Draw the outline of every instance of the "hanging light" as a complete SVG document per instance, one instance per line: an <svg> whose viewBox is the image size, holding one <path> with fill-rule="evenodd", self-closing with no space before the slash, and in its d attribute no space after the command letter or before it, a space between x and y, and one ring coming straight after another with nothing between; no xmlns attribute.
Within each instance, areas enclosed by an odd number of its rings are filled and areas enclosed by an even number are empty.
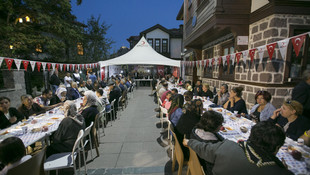
<svg viewBox="0 0 310 175"><path fill-rule="evenodd" d="M30 17L28 16L25 17L26 21L26 22L30 22Z"/></svg>
<svg viewBox="0 0 310 175"><path fill-rule="evenodd" d="M12 50L13 49L13 45L11 45L8 47Z"/></svg>
<svg viewBox="0 0 310 175"><path fill-rule="evenodd" d="M23 19L21 18L19 18L19 23L23 23Z"/></svg>

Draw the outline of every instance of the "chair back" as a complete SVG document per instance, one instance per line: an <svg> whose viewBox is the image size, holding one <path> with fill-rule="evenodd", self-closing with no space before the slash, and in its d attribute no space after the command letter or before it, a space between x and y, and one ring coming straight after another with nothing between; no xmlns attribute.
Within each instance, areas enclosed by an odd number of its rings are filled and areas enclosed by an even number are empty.
<svg viewBox="0 0 310 175"><path fill-rule="evenodd" d="M24 174L39 175L44 174L44 160L46 149L46 147L44 147L40 152L36 153L36 154L26 161L15 167L9 170L8 169L7 175L19 175Z"/></svg>
<svg viewBox="0 0 310 175"><path fill-rule="evenodd" d="M174 171L175 165L175 161L177 161L179 166L178 171L178 175L181 175L182 174L182 170L184 163L184 155L181 147L177 138L175 134L171 129L170 131L172 134L175 141L174 142L174 147L172 163L172 171Z"/></svg>
<svg viewBox="0 0 310 175"><path fill-rule="evenodd" d="M190 155L188 163L188 172L189 170L190 174L197 175L205 175L205 174L198 158L196 152L195 152L189 147L188 146L190 154Z"/></svg>
<svg viewBox="0 0 310 175"><path fill-rule="evenodd" d="M168 116L168 110L165 108L161 106L160 107L160 119L163 119L164 118L164 114L165 114L167 118Z"/></svg>
<svg viewBox="0 0 310 175"><path fill-rule="evenodd" d="M85 130L83 136L84 138L89 135L90 135L90 132L92 127L94 123L95 122L91 122L91 123ZM98 112L98 114L99 114L99 113ZM97 116L96 115L96 117L97 117Z"/></svg>
<svg viewBox="0 0 310 175"><path fill-rule="evenodd" d="M116 100L115 98L111 103L111 110L114 110L114 104Z"/></svg>
<svg viewBox="0 0 310 175"><path fill-rule="evenodd" d="M72 150L72 152L71 156L72 160L76 160L75 159L75 152L77 151L78 154L82 147L82 139L84 135L84 133L83 129L81 129L78 135ZM72 161L74 162L76 161Z"/></svg>

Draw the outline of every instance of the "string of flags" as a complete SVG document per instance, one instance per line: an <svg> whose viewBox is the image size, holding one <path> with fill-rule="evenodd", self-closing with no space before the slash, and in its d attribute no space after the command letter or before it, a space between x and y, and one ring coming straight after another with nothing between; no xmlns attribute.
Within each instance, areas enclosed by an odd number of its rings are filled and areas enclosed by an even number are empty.
<svg viewBox="0 0 310 175"><path fill-rule="evenodd" d="M0 66L2 65L3 61L4 60L7 66L8 70L11 70L13 64L15 64L19 72L22 64L24 70L27 71L28 65L30 64L32 71L34 71L36 67L39 72L41 69L42 68L44 72L46 69L46 67L49 72L51 69L55 71L55 69L62 71L72 71L76 69L80 69L95 68L99 68L99 63L78 64L58 63L44 62L38 61L34 61L18 59L12 58L0 57Z"/></svg>
<svg viewBox="0 0 310 175"><path fill-rule="evenodd" d="M242 60L246 65L246 61L249 55L252 64L253 61L255 56L256 51L258 54L259 62L262 62L264 54L266 50L271 61L272 60L275 49L278 48L283 59L286 59L287 49L290 40L292 43L295 54L298 56L301 48L305 41L307 34L308 34L310 38L310 32L308 32L293 37L284 39L276 42L264 45L251 49L223 56L216 57L203 60L193 61L181 61L181 65L185 67L192 67L196 66L197 67L201 66L206 67L210 67L214 65L217 66L221 64L225 65L226 62L229 67L230 61L231 60L232 65L234 65L236 61L238 65L239 64L242 54Z"/></svg>

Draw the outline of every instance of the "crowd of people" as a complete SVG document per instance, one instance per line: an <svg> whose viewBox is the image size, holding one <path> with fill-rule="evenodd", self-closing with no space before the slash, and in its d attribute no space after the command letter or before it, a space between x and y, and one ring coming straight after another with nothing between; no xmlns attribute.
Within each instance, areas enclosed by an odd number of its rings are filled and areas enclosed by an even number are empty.
<svg viewBox="0 0 310 175"><path fill-rule="evenodd" d="M50 138L51 142L46 151L47 157L53 154L58 153L71 151L80 130L89 126L95 119L98 113L104 110L107 112L111 111L111 104L114 100L114 113L109 113L108 117L106 121L112 120L112 116L117 117L118 104L124 103L127 99L127 92L133 88L133 83L130 78L124 77L121 75L113 76L106 80L102 81L96 77L95 73L91 73L86 81L83 81L76 70L71 78L71 73L68 72L65 77L63 82L59 79L57 69L50 78L51 88L43 90L41 95L33 98L31 95L26 94L21 96L21 104L17 109L11 106L9 97L0 97L0 129L5 129L23 120L27 120L31 116L40 114L59 106L63 106L65 118L61 122L57 130L52 135ZM4 140L0 144L0 160L7 168L2 169L7 172L8 165L21 160L23 154L21 153L16 160L7 160L6 155L2 152L7 149L6 146L10 146L9 141ZM80 108L78 108L74 100L81 98L84 98ZM17 137L14 142L22 142ZM118 99L123 100L122 103L118 103ZM102 125L106 125L108 123L102 123Z"/></svg>
<svg viewBox="0 0 310 175"><path fill-rule="evenodd" d="M230 87L226 84L221 85L218 92L212 92L209 85L198 80L193 87L190 81L186 81L174 78L170 83L179 85L186 90L183 95L179 94L177 89L168 90L169 80L172 80L169 76L158 81L156 91L159 98L162 102L162 106L168 110L168 116L182 149L186 161L189 157L189 151L187 147L191 147L199 155L201 164L204 169L206 174L214 174L211 172L216 172L216 174L247 174L251 173L258 174L272 173L277 174L291 174L280 161L275 156L279 149L283 144L286 137L290 138L295 141L301 137L305 144L310 146L310 118L309 114L310 100L310 71L308 70L303 73L303 81L298 84L293 90L291 99L286 99L278 110L271 104L272 96L268 91L262 90L258 91L255 96L256 103L252 108L248 110L245 101L242 97L243 87ZM192 98L196 96L204 97L214 103L210 107L221 107L237 115L243 116L256 123L252 130L248 141L236 143L224 139L218 134L223 122L223 116L219 113L203 109L202 101L198 98ZM159 122L155 125L159 128L167 128L168 122ZM165 139L167 132L161 132ZM246 171L241 172L245 167ZM231 166L232 163L237 166ZM159 112L159 109L154 110ZM183 137L185 139L183 144Z"/></svg>

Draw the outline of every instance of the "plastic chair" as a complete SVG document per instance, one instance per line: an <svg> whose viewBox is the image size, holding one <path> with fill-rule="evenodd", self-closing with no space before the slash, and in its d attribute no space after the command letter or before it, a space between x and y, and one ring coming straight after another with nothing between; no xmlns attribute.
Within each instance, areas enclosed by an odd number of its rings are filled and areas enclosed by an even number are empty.
<svg viewBox="0 0 310 175"><path fill-rule="evenodd" d="M186 163L188 162L184 162L184 155L182 149L174 132L171 130L170 132L172 133L174 140L174 150L172 162L172 172L174 172L175 166L175 162L177 161L179 166L178 171L178 175L181 175L182 173L183 164L184 165L188 164Z"/></svg>
<svg viewBox="0 0 310 175"><path fill-rule="evenodd" d="M188 163L187 175L191 174L192 175L205 175L205 174L198 158L196 152L195 152L189 147L188 146L190 154L190 155Z"/></svg>
<svg viewBox="0 0 310 175"><path fill-rule="evenodd" d="M106 116L108 114L110 114L110 116L111 118L110 117L111 123L110 121L112 127L112 120L115 120L114 113L114 104L116 100L115 98L111 103L111 105L110 103L111 107L110 110L106 112Z"/></svg>
<svg viewBox="0 0 310 175"><path fill-rule="evenodd" d="M121 108L123 112L124 109L123 108L123 101L122 103L123 96L120 96L118 100L118 109L116 110L120 111Z"/></svg>
<svg viewBox="0 0 310 175"><path fill-rule="evenodd" d="M74 172L75 175L76 173L76 164L75 162L77 154L79 155L79 172L80 170L80 159L81 161L80 151L83 151L83 155L85 155L82 140L84 134L84 130L80 130L72 150L72 152L67 152L54 154L47 158L47 159L44 164L44 170L47 171L56 170L57 175L58 174L58 170L61 169L69 168L73 168ZM84 164L86 163L84 159ZM86 171L86 166L85 168L85 173Z"/></svg>
<svg viewBox="0 0 310 175"><path fill-rule="evenodd" d="M84 143L83 144L84 149L89 142L91 155L91 160L93 160L93 157L92 148L93 150L92 145L92 137L90 133L93 126L94 122L90 122L92 123L85 129L83 136ZM85 158L85 153L84 156Z"/></svg>
<svg viewBox="0 0 310 175"><path fill-rule="evenodd" d="M39 175L44 174L44 168L43 166L46 149L46 147L44 147L41 151L37 153L29 159L13 168L8 170L7 175L18 175L25 174L27 172L26 174L36 175Z"/></svg>
<svg viewBox="0 0 310 175"><path fill-rule="evenodd" d="M95 148L97 156L98 158L100 154L99 151L99 144L97 132L96 123L95 124L92 128L91 130L91 134L93 139L93 141Z"/></svg>
<svg viewBox="0 0 310 175"><path fill-rule="evenodd" d="M100 124L102 124L101 127L104 135L105 137L104 125L106 121L106 116L105 118L106 113L104 108L103 110L98 113L95 119L95 126L97 130L98 140L100 144L100 129L99 131L100 127Z"/></svg>

